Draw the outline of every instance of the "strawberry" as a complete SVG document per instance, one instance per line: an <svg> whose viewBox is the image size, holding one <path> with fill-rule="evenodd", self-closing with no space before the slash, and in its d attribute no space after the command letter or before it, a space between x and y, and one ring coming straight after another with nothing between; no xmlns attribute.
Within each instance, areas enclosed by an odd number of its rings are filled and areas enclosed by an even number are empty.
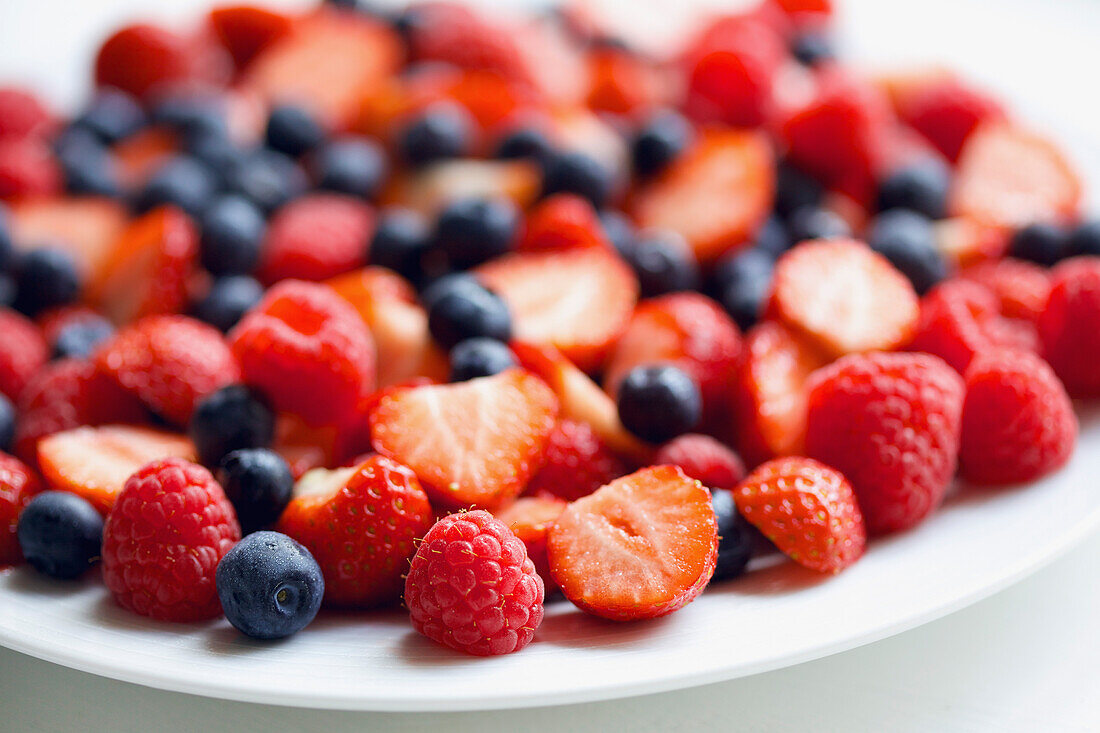
<svg viewBox="0 0 1100 733"><path fill-rule="evenodd" d="M44 479L50 488L75 493L90 502L104 516L109 512L128 477L140 468L152 461L175 456L190 461L196 460L194 445L184 436L152 429L117 425L98 427L81 427L56 433L42 439L38 444L38 460Z"/></svg>
<svg viewBox="0 0 1100 733"><path fill-rule="evenodd" d="M227 59L202 35L191 37L163 28L147 24L136 24L121 28L104 41L97 54L93 65L96 85L115 87L141 98L149 98L157 91L175 85L193 82L217 82L225 80L228 70Z"/></svg>
<svg viewBox="0 0 1100 733"><path fill-rule="evenodd" d="M961 476L974 484L1007 484L1033 481L1063 466L1073 453L1078 430L1077 420L1065 389L1047 363L1034 354L1019 351L1002 350L977 354L965 373L966 393L963 405L959 463Z"/></svg>
<svg viewBox="0 0 1100 733"><path fill-rule="evenodd" d="M799 457L788 457L770 461L758 467L733 492L738 511L785 554L796 562L817 572L836 573L848 567L862 556L867 541L863 518L852 487L844 476L831 468L811 459Z"/></svg>
<svg viewBox="0 0 1100 733"><path fill-rule="evenodd" d="M1001 227L982 222L966 217L957 216L934 221L936 247L950 263L962 269L989 260L995 260L1004 256L1010 245L1009 233Z"/></svg>
<svg viewBox="0 0 1100 733"><path fill-rule="evenodd" d="M553 427L559 404L553 393L540 379L520 369L510 369L496 375L448 385L418 387L396 390L382 397L369 419L372 444L378 452L412 468L437 506L499 508L520 493L536 469Z"/></svg>
<svg viewBox="0 0 1100 733"><path fill-rule="evenodd" d="M1042 345L1041 354L1048 361L1071 395L1077 397L1088 397L1100 395L1100 322L1100 257L1076 257L1063 262L1052 271L1052 287L1049 299L1039 321L1039 331Z"/></svg>
<svg viewBox="0 0 1100 733"><path fill-rule="evenodd" d="M120 185L131 190L138 190L152 174L157 169L180 150L180 142L176 133L159 126L152 126L140 130L115 144L113 149Z"/></svg>
<svg viewBox="0 0 1100 733"><path fill-rule="evenodd" d="M478 16L471 10L456 3L434 2L424 4L415 11L416 17L411 29L409 40L410 55L414 61L438 61L465 68L494 70L503 76L529 82L524 62L514 35Z"/></svg>
<svg viewBox="0 0 1100 733"><path fill-rule="evenodd" d="M16 458L0 451L0 570L5 566L21 563L23 559L16 533L18 518L23 508L40 489L39 480L32 470Z"/></svg>
<svg viewBox="0 0 1100 733"><path fill-rule="evenodd" d="M63 186L62 174L47 143L39 137L0 139L0 201L39 197L47 197L59 194Z"/></svg>
<svg viewBox="0 0 1100 733"><path fill-rule="evenodd" d="M281 413L276 416L275 434L271 448L286 460L293 476L298 479L310 470L336 465L335 459L339 437L335 426L314 427L307 424L299 417L291 413ZM347 465L357 465L357 461Z"/></svg>
<svg viewBox="0 0 1100 733"><path fill-rule="evenodd" d="M717 526L708 491L675 467L657 465L618 479L568 506L552 525L546 542L551 575L566 597L585 612L621 622L656 617L678 610L702 592L714 572L718 545Z"/></svg>
<svg viewBox="0 0 1100 733"><path fill-rule="evenodd" d="M641 227L675 230L685 238L701 263L711 263L732 248L745 243L767 217L772 204L775 182L773 153L769 143L762 134L719 128L707 128L700 133L694 143L653 181L639 191L633 203L633 214Z"/></svg>
<svg viewBox="0 0 1100 733"><path fill-rule="evenodd" d="M0 330L3 334L3 338L0 342L0 394L6 395L10 401L15 402L30 379L46 362L49 356L48 346L39 328L31 321L21 314L11 309L0 307Z"/></svg>
<svg viewBox="0 0 1100 733"><path fill-rule="evenodd" d="M883 257L856 240L838 239L806 242L793 248L777 262L774 275L771 308L786 324L809 336L823 348L834 355L877 349L894 349L908 340L919 319L919 301L910 282Z"/></svg>
<svg viewBox="0 0 1100 733"><path fill-rule="evenodd" d="M262 259L256 275L263 282L269 284L288 278L317 281L336 276L362 265L365 260L374 223L374 214L370 205L349 196L327 193L315 193L296 199L277 211L271 219L264 242Z"/></svg>
<svg viewBox="0 0 1100 733"><path fill-rule="evenodd" d="M834 3L830 0L767 0L767 4L777 8L789 18L795 26L817 28L831 21L834 13Z"/></svg>
<svg viewBox="0 0 1100 733"><path fill-rule="evenodd" d="M1051 291L1051 279L1047 270L1034 263L1010 258L980 263L960 272L961 277L987 287L1000 300L1000 313L1007 317L1036 323L1045 307Z"/></svg>
<svg viewBox="0 0 1100 733"><path fill-rule="evenodd" d="M553 345L585 371L598 369L608 351L625 328L638 296L638 283L633 271L613 252L601 249L584 249L555 252L517 253L499 258L479 267L475 272L482 281L505 300L512 315L514 332L517 338L539 344Z"/></svg>
<svg viewBox="0 0 1100 733"><path fill-rule="evenodd" d="M805 447L807 456L824 461L843 473L854 487L869 533L878 534L904 530L916 525L940 504L955 471L958 452L963 392L962 378L939 358L925 354L873 352L848 356L815 372L810 381Z"/></svg>
<svg viewBox="0 0 1100 733"><path fill-rule="evenodd" d="M313 469L296 482L293 498L279 519L277 529L305 545L320 565L325 581L325 604L341 606L368 607L393 604L400 599L404 574L416 549L415 544L431 527L433 516L428 499L412 471L382 456L374 456L359 465L333 470Z"/></svg>
<svg viewBox="0 0 1100 733"><path fill-rule="evenodd" d="M898 86L895 95L895 107L901 119L924 136L945 156L953 162L959 160L960 154L972 133L983 123L1003 120L1006 115L1001 105L986 93L966 84L949 73L935 72L907 79Z"/></svg>
<svg viewBox="0 0 1100 733"><path fill-rule="evenodd" d="M24 138L32 136L47 136L54 124L54 120L44 103L28 90L15 87L0 87L0 140L14 138Z"/></svg>
<svg viewBox="0 0 1100 733"><path fill-rule="evenodd" d="M274 42L289 34L293 28L293 18L285 14L266 8L247 5L217 7L209 13L209 22L218 40L232 58L237 69L244 70L256 56Z"/></svg>
<svg viewBox="0 0 1100 733"><path fill-rule="evenodd" d="M196 404L206 396L222 387L239 380L240 374L236 361L220 332L211 326L186 316L166 315L146 317L121 330L98 350L95 356L95 363L100 372L111 376L122 387L136 396L154 413L176 426L185 427Z"/></svg>
<svg viewBox="0 0 1100 733"><path fill-rule="evenodd" d="M547 537L553 523L561 514L568 505L566 501L550 496L523 497L501 510L495 513L496 518L506 526L522 541L538 575L543 579L547 594L557 589L550 574L547 550Z"/></svg>
<svg viewBox="0 0 1100 733"><path fill-rule="evenodd" d="M969 217L983 223L1001 227L1015 228L1039 221L1062 221L1076 219L1083 193L1081 180L1058 148L1046 139L1008 123L991 123L980 127L969 137L959 157L958 167L948 203L949 211L954 215Z"/></svg>
<svg viewBox="0 0 1100 733"><path fill-rule="evenodd" d="M442 161L428 165L420 170L407 172L391 181L385 200L391 203L397 203L426 216L434 216L449 202L464 198L506 198L522 209L533 203L540 193L541 177L537 165L529 161L514 161L459 159Z"/></svg>
<svg viewBox="0 0 1100 733"><path fill-rule="evenodd" d="M653 459L654 465L672 465L681 469L688 477L699 481L709 489L732 489L745 477L745 467L739 456L728 447L711 436L688 433L680 436L661 446Z"/></svg>
<svg viewBox="0 0 1100 733"><path fill-rule="evenodd" d="M543 454L542 465L528 483L524 493L536 497L559 498L570 502L592 493L604 485L627 472L622 462L603 442L589 424L563 418L555 426L548 438Z"/></svg>
<svg viewBox="0 0 1100 733"><path fill-rule="evenodd" d="M582 249L591 247L607 248L611 246L604 232L596 211L586 199L574 194L560 193L548 197L533 208L528 215L524 232L518 246L520 251L531 251Z"/></svg>
<svg viewBox="0 0 1100 733"><path fill-rule="evenodd" d="M657 66L637 52L612 45L591 47L587 55L588 87L585 101L588 107L594 111L638 118L655 108L661 101L663 81Z"/></svg>

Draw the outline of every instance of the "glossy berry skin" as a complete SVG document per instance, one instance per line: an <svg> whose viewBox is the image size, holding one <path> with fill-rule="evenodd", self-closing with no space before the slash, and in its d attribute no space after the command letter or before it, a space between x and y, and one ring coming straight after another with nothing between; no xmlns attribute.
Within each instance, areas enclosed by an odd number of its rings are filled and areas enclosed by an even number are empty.
<svg viewBox="0 0 1100 733"><path fill-rule="evenodd" d="M94 314L68 324L61 328L53 339L52 350L53 357L58 359L71 358L88 358L98 346L112 336L115 332L114 326L107 320L100 316Z"/></svg>
<svg viewBox="0 0 1100 733"><path fill-rule="evenodd" d="M435 245L447 254L448 261L455 269L466 269L508 252L519 220L519 215L514 205L505 199L485 199L463 198L449 203L440 213L435 225L433 237Z"/></svg>
<svg viewBox="0 0 1100 733"><path fill-rule="evenodd" d="M27 252L20 258L18 277L18 294L16 300L16 309L33 316L46 309L67 304L76 300L80 292L82 283L76 263L70 254L59 249L43 248Z"/></svg>
<svg viewBox="0 0 1100 733"><path fill-rule="evenodd" d="M306 110L299 106L287 104L282 104L274 107L269 114L265 130L265 141L268 147L292 157L297 157L306 153L318 146L324 139L325 131L319 122Z"/></svg>
<svg viewBox="0 0 1100 733"><path fill-rule="evenodd" d="M101 144L90 137L90 133L71 130L63 142L55 143L57 157L65 183L65 189L69 194L114 197L119 197L122 188L116 158Z"/></svg>
<svg viewBox="0 0 1100 733"><path fill-rule="evenodd" d="M262 241L266 230L266 222L262 211L243 196L230 194L215 199L203 213L201 220L201 230L200 257L203 267L215 276L249 274L259 262Z"/></svg>
<svg viewBox="0 0 1100 733"><path fill-rule="evenodd" d="M245 448L230 452L221 460L218 478L235 509L245 535L272 524L277 520L291 498L294 486L294 478L285 459L273 451L260 448Z"/></svg>
<svg viewBox="0 0 1100 733"><path fill-rule="evenodd" d="M181 208L193 217L201 216L210 203L217 190L217 180L213 172L194 158L179 155L172 158L158 168L145 183L134 199L133 206L137 212L144 213L163 204L171 204Z"/></svg>
<svg viewBox="0 0 1100 733"><path fill-rule="evenodd" d="M1049 267L1054 265L1071 254L1071 244L1069 234L1065 229L1054 224L1046 223L1034 223L1015 232L1010 242L1009 252L1012 257L1037 263Z"/></svg>
<svg viewBox="0 0 1100 733"><path fill-rule="evenodd" d="M851 236L851 230L847 223L834 212L818 207L810 206L800 208L791 214L788 223L792 240L797 243L802 241L816 239L826 239Z"/></svg>
<svg viewBox="0 0 1100 733"><path fill-rule="evenodd" d="M517 365L515 356L506 344L496 340L485 338L472 338L460 342L452 348L449 355L451 364L450 381L459 382L495 374Z"/></svg>
<svg viewBox="0 0 1100 733"><path fill-rule="evenodd" d="M170 458L153 462L141 468L127 480L106 520L103 537L102 557L104 581L118 604L140 615L164 621L187 622L209 619L221 615L221 606L216 592L215 575L218 562L240 538L240 529L232 507L221 488L205 468L177 458Z"/></svg>
<svg viewBox="0 0 1100 733"><path fill-rule="evenodd" d="M4 394L11 400L17 400L26 382L46 363L48 356L48 347L38 327L31 321L16 311L0 307L0 332L4 333L4 338L0 343L0 393Z"/></svg>
<svg viewBox="0 0 1100 733"><path fill-rule="evenodd" d="M866 239L871 248L883 255L909 279L918 294L923 294L934 285L946 278L948 271L947 262L937 247L935 231L930 220L917 212L900 209L885 212L874 218Z"/></svg>
<svg viewBox="0 0 1100 733"><path fill-rule="evenodd" d="M904 530L917 524L939 505L956 469L964 389L961 377L939 358L925 354L875 352L847 356L815 372L810 380L805 443L806 455L828 463L844 474L854 487L869 533L880 534Z"/></svg>
<svg viewBox="0 0 1100 733"><path fill-rule="evenodd" d="M269 406L246 386L238 384L231 384L214 391L198 402L190 420L189 433L202 463L208 466L217 466L229 453L242 449L267 447L274 437L275 415Z"/></svg>
<svg viewBox="0 0 1100 733"><path fill-rule="evenodd" d="M74 494L58 491L46 491L33 497L19 516L17 535L24 558L39 572L54 578L71 579L79 577L98 560L103 534L103 518L89 502Z"/></svg>
<svg viewBox="0 0 1100 733"><path fill-rule="evenodd" d="M468 150L473 132L473 123L468 113L457 105L439 103L428 107L419 117L415 118L401 134L397 144L400 156L413 166L420 166L438 160L462 156Z"/></svg>
<svg viewBox="0 0 1100 733"><path fill-rule="evenodd" d="M414 628L434 641L470 655L487 656L511 653L520 650L530 642L543 617L544 583L536 572L523 544L504 524L485 511L479 510L444 517L432 527L417 550L406 580L404 597Z"/></svg>
<svg viewBox="0 0 1100 733"><path fill-rule="evenodd" d="M656 231L642 233L626 253L625 258L635 272L639 282L641 296L647 298L674 292L699 289L701 279L698 265L692 251L680 236L670 231Z"/></svg>
<svg viewBox="0 0 1100 733"><path fill-rule="evenodd" d="M39 479L29 467L18 459L0 450L0 567L20 563L23 559L17 536L17 527L19 515L30 500L41 488Z"/></svg>
<svg viewBox="0 0 1100 733"><path fill-rule="evenodd" d="M731 492L726 490L712 490L711 498L718 530L719 542L715 570L710 582L726 580L743 574L752 555L755 540L752 528L741 516L738 511Z"/></svg>
<svg viewBox="0 0 1100 733"><path fill-rule="evenodd" d="M1100 360L1100 257L1076 257L1066 261L1052 271L1052 287L1048 302L1038 321L1041 344L1041 353L1065 385L1070 395L1076 397L1089 397L1100 395L1100 371L1096 368Z"/></svg>
<svg viewBox="0 0 1100 733"><path fill-rule="evenodd" d="M106 144L113 144L129 136L144 126L146 119L144 110L135 98L123 91L112 88L106 88L97 91L90 102L73 122L73 126L92 133L97 139Z"/></svg>
<svg viewBox="0 0 1100 733"><path fill-rule="evenodd" d="M267 640L285 638L305 628L315 617L321 605L325 590L324 579L316 561L304 546L283 534L270 531L252 533L235 545L219 562L215 575L217 592L224 613L233 626L249 637Z"/></svg>
<svg viewBox="0 0 1100 733"><path fill-rule="evenodd" d="M641 177L649 177L661 171L686 148L692 137L691 125L684 117L670 110L665 110L652 116L637 130L631 143L631 151L634 173Z"/></svg>
<svg viewBox="0 0 1100 733"><path fill-rule="evenodd" d="M386 178L388 170L385 154L379 145L365 137L343 136L324 144L314 152L310 165L317 188L372 200L380 190Z"/></svg>
<svg viewBox="0 0 1100 733"><path fill-rule="evenodd" d="M304 194L308 186L308 180L303 170L295 161L278 152L264 149L242 157L224 172L226 190L245 196L265 212L269 214L286 203Z"/></svg>
<svg viewBox="0 0 1100 733"><path fill-rule="evenodd" d="M791 247L793 243L785 225L778 217L773 215L763 222L753 237L751 249L759 250L776 258ZM731 256L737 256L735 251Z"/></svg>
<svg viewBox="0 0 1100 733"><path fill-rule="evenodd" d="M898 208L914 211L931 219L940 219L946 215L947 200L951 173L944 163L933 157L906 166L892 173L879 183L877 194L877 208L882 211Z"/></svg>
<svg viewBox="0 0 1100 733"><path fill-rule="evenodd" d="M374 212L370 205L349 196L330 193L310 193L280 208L271 218L263 247L263 253L255 276L268 286L280 280L292 278L316 281L331 278L361 266L367 257L368 246L374 228Z"/></svg>
<svg viewBox="0 0 1100 733"><path fill-rule="evenodd" d="M602 207L610 196L612 185L611 174L596 160L583 152L571 151L551 154L543 163L543 196L564 192L577 194L587 199L598 209Z"/></svg>
<svg viewBox="0 0 1100 733"><path fill-rule="evenodd" d="M746 330L756 323L760 318L770 292L772 276L774 271L774 259L766 252L756 249L749 249L726 257L718 263L714 276L718 300L742 330Z"/></svg>
<svg viewBox="0 0 1100 733"><path fill-rule="evenodd" d="M998 485L1029 482L1042 477L1063 466L1073 453L1078 427L1072 404L1062 384L1047 364L1036 355L1019 351L1000 350L977 354L965 373L966 395L963 406L959 465L961 476L972 483Z"/></svg>
<svg viewBox="0 0 1100 733"><path fill-rule="evenodd" d="M226 332L236 325L244 315L260 301L264 293L262 285L252 277L245 275L232 275L215 279L207 292L192 308L192 316L215 327L222 332Z"/></svg>
<svg viewBox="0 0 1100 733"><path fill-rule="evenodd" d="M511 132L499 141L493 157L501 159L511 159L532 158L538 160L545 159L552 151L552 146L544 134L536 128L530 127L522 127Z"/></svg>
<svg viewBox="0 0 1100 733"><path fill-rule="evenodd" d="M444 347L450 348L465 339L482 337L508 342L512 334L512 322L508 307L501 298L472 280L455 280L453 284L437 292L436 296L426 303L428 308L429 328L434 339Z"/></svg>
<svg viewBox="0 0 1100 733"><path fill-rule="evenodd" d="M543 454L543 462L537 473L530 479L525 490L525 494L540 497L552 497L570 501L586 496L627 472L626 466L604 442L588 423L567 419L560 419L549 436Z"/></svg>
<svg viewBox="0 0 1100 733"><path fill-rule="evenodd" d="M1077 256L1100 256L1100 220L1085 221L1074 229L1070 236L1070 244L1071 254Z"/></svg>
<svg viewBox="0 0 1100 733"><path fill-rule="evenodd" d="M11 401L4 395L0 392L0 452L10 452L15 434L16 416L15 408Z"/></svg>
<svg viewBox="0 0 1100 733"><path fill-rule="evenodd" d="M698 480L709 489L733 489L745 476L745 466L741 459L733 450L709 435L688 433L680 436L663 445L653 457L653 465L673 465L679 467L688 477Z"/></svg>
<svg viewBox="0 0 1100 733"><path fill-rule="evenodd" d="M369 247L369 256L370 264L387 268L396 272L414 284L422 282L425 276L424 267L424 259L433 246L427 221L418 213L408 209L396 208L384 209L380 214Z"/></svg>
<svg viewBox="0 0 1100 733"><path fill-rule="evenodd" d="M697 425L702 415L702 400L697 383L681 369L671 366L639 366L629 371L619 385L617 403L619 417L626 428L642 439L656 443L664 442L689 431Z"/></svg>
<svg viewBox="0 0 1100 733"><path fill-rule="evenodd" d="M624 258L631 249L635 239L635 230L632 221L626 216L617 210L609 208L598 213L605 237Z"/></svg>

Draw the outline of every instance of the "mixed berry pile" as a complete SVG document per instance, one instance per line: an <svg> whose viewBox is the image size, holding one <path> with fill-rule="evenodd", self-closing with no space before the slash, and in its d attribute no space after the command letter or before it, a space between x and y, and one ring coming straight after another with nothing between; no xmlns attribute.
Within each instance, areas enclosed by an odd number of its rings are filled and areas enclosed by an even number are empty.
<svg viewBox="0 0 1100 733"><path fill-rule="evenodd" d="M1100 396L1100 223L1083 220L1080 181L1060 151L989 95L943 69L869 79L835 59L829 0L767 0L748 12L711 18L666 59L639 52L576 10L501 21L443 1L388 14L340 1L293 16L252 6L218 7L188 31L138 23L118 30L98 48L93 93L73 119L60 118L28 90L0 88L0 558L60 578L82 577L95 564L115 601L137 614L177 623L225 616L246 635L274 639L300 631L323 606L362 609L404 604L417 631L442 644L480 656L515 652L537 637L546 598L558 594L587 613L624 622L675 612L715 582L740 575L754 554L778 551L812 570L834 574L857 562L872 537L913 529L938 508L951 485L1031 483L1066 464L1079 431L1070 399Z"/></svg>

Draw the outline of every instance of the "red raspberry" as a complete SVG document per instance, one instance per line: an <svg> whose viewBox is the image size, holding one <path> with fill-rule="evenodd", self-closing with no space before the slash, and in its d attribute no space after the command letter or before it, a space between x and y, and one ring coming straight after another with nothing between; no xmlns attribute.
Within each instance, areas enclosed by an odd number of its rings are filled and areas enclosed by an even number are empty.
<svg viewBox="0 0 1100 733"><path fill-rule="evenodd" d="M963 406L960 454L960 473L968 481L979 484L1011 484L1035 480L1061 467L1072 455L1077 435L1077 420L1065 389L1047 363L1031 353L1003 350L976 355L966 373L966 394Z"/></svg>
<svg viewBox="0 0 1100 733"><path fill-rule="evenodd" d="M13 138L23 138L48 132L53 120L49 112L38 98L26 90L12 87L0 88L0 139Z"/></svg>
<svg viewBox="0 0 1100 733"><path fill-rule="evenodd" d="M220 615L221 609L215 586L215 573L218 562L240 538L241 532L232 506L219 485L205 468L176 458L152 462L138 470L126 482L105 522L102 557L104 581L120 605L138 614L161 620L184 622L204 620Z"/></svg>
<svg viewBox="0 0 1100 733"><path fill-rule="evenodd" d="M299 198L277 211L272 218L267 232L262 259L257 274L261 281L269 284L288 278L316 281L324 280L361 266L365 261L374 224L374 213L368 204L348 196L318 193Z"/></svg>
<svg viewBox="0 0 1100 733"><path fill-rule="evenodd" d="M678 467L689 477L697 480L710 489L732 489L745 477L745 467L740 457L731 449L719 441L707 435L695 434L684 434L663 445L652 459L655 465L673 465Z"/></svg>
<svg viewBox="0 0 1100 733"><path fill-rule="evenodd" d="M528 215L525 230L518 248L522 251L556 250L595 247L611 247L595 210L586 199L571 193L561 193L550 196L535 206Z"/></svg>
<svg viewBox="0 0 1100 733"><path fill-rule="evenodd" d="M230 347L238 359L245 381L264 392L278 410L295 413L314 426L338 423L373 391L375 379L375 347L372 337L354 308L326 286L298 281L285 281L271 288L263 299L229 334Z"/></svg>
<svg viewBox="0 0 1100 733"><path fill-rule="evenodd" d="M459 651L481 656L507 654L521 649L531 641L543 617L544 585L520 540L500 521L483 509L448 516L438 521L425 536L412 561L405 584L405 601L415 628L430 639Z"/></svg>
<svg viewBox="0 0 1100 733"><path fill-rule="evenodd" d="M960 273L961 278L983 285L994 293L1000 301L1000 312L1006 317L1035 323L1044 309L1050 294L1051 280L1048 270L1034 263L1010 258L989 260L970 267Z"/></svg>
<svg viewBox="0 0 1100 733"><path fill-rule="evenodd" d="M1050 298L1038 322L1043 356L1048 361L1071 395L1075 397L1090 397L1100 395L1100 257L1076 257L1062 263L1052 271L1053 283Z"/></svg>
<svg viewBox="0 0 1100 733"><path fill-rule="evenodd" d="M29 197L50 196L59 192L62 186L61 172L46 141L37 137L0 139L0 200Z"/></svg>
<svg viewBox="0 0 1100 733"><path fill-rule="evenodd" d="M954 473L957 460L963 392L962 378L939 358L925 354L873 352L845 357L819 370L811 377L806 438L806 455L828 463L843 473L854 486L869 532L879 534L906 529L916 524L939 505Z"/></svg>
<svg viewBox="0 0 1100 733"><path fill-rule="evenodd" d="M558 498L547 495L538 497L524 497L517 500L506 508L495 513L496 517L507 526L524 544L528 556L532 561L538 574L543 580L547 595L558 589L550 573L547 549L547 538L551 526L569 504Z"/></svg>
<svg viewBox="0 0 1100 733"><path fill-rule="evenodd" d="M196 404L207 395L239 379L239 372L236 362L221 333L213 327L186 316L164 315L146 317L121 331L101 347L95 356L96 368L112 377L125 389L135 395L154 412L174 424L185 427Z"/></svg>
<svg viewBox="0 0 1100 733"><path fill-rule="evenodd" d="M16 532L18 518L23 508L40 488L39 480L31 469L13 456L0 452L0 567L21 563L23 558L18 542Z"/></svg>
<svg viewBox="0 0 1100 733"><path fill-rule="evenodd" d="M0 341L0 392L7 396L12 402L16 402L26 383L47 361L49 354L48 346L41 333L34 323L15 311L0 307L0 333L3 337Z"/></svg>
<svg viewBox="0 0 1100 733"><path fill-rule="evenodd" d="M333 470L315 469L301 478L295 488L295 496L284 511L278 523L279 530L305 545L319 563L325 579L325 603L331 605L366 607L385 605L399 601L403 575L416 548L414 543L426 533L432 524L433 514L426 495L412 470L376 454L357 466Z"/></svg>
<svg viewBox="0 0 1100 733"><path fill-rule="evenodd" d="M615 478L626 473L626 467L599 437L588 423L562 419L555 426L549 437L543 453L543 465L528 483L525 493L534 496L549 496L571 501L592 493Z"/></svg>

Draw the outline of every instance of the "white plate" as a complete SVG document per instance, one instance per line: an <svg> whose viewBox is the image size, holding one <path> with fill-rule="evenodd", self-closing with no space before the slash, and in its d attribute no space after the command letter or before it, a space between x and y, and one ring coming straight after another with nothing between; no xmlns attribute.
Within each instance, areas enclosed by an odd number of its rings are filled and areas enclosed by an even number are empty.
<svg viewBox="0 0 1100 733"><path fill-rule="evenodd" d="M915 531L875 542L860 563L835 578L824 578L786 562L759 568L740 579L715 586L681 612L654 622L618 625L585 616L562 601L552 604L533 644L519 654L493 659L471 659L437 647L414 633L400 612L321 617L305 633L276 644L254 643L238 635L225 621L183 626L153 623L117 608L94 577L76 586L40 578L25 568L0 574L0 644L67 666L139 684L221 698L310 707L393 710L484 709L579 702L667 690L751 674L804 661L872 641L931 620L992 593L1048 562L1100 523L1100 406L1082 413L1082 440L1069 468L1028 488L960 493ZM1055 5L1005 0L994 17L982 0L928 0L920 5L849 0L847 20L862 54L881 60L917 58L946 60L1015 95L1066 138L1075 140L1074 156L1096 171L1095 147L1084 149L1066 119L1081 120L1095 110L1095 99L1085 91L1049 81L1071 59L1095 62L1096 12L1077 0ZM66 96L82 46L57 43L63 62L36 65L24 40L54 27L46 6L27 2L0 6L0 25L29 29L0 52L4 70L22 71ZM58 31L82 27L78 16L92 18L92 2L66 8L76 14ZM116 17L128 16L118 8L147 9L144 0L112 0ZM1058 54L1018 53L1057 44Z"/></svg>

